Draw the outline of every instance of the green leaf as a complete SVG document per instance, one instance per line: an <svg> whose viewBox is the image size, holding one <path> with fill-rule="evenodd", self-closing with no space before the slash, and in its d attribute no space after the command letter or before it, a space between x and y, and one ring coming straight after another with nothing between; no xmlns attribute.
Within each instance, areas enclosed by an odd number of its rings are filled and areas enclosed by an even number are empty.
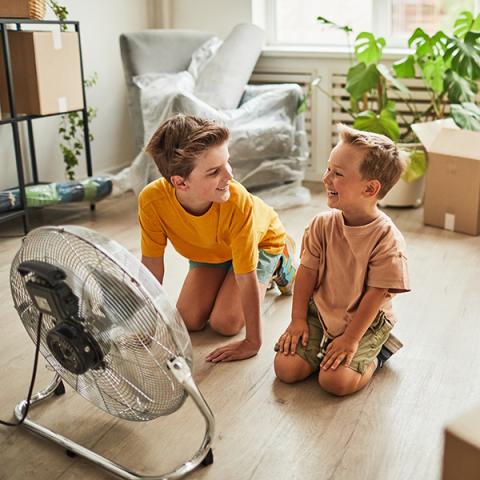
<svg viewBox="0 0 480 480"><path fill-rule="evenodd" d="M339 30L343 31L348 34L349 33L353 32L352 28L351 27L347 25L341 26L321 16L317 16L317 21L318 21L322 24L333 28Z"/></svg>
<svg viewBox="0 0 480 480"><path fill-rule="evenodd" d="M406 152L408 155L408 161L406 169L402 175L402 179L408 182L412 182L425 175L427 167L426 155L423 149L415 149L410 152Z"/></svg>
<svg viewBox="0 0 480 480"><path fill-rule="evenodd" d="M411 96L411 92L410 91L407 87L391 74L391 73L387 66L383 64L378 64L377 69L382 76L389 82L398 90L410 96Z"/></svg>
<svg viewBox="0 0 480 480"><path fill-rule="evenodd" d="M454 24L454 30L453 32L456 37L463 39L468 31L470 31L473 24L473 14L469 11L463 11L456 20Z"/></svg>
<svg viewBox="0 0 480 480"><path fill-rule="evenodd" d="M433 35L430 39L432 49L435 56L439 56L443 57L444 53L445 53L446 47L450 39L443 31L439 31Z"/></svg>
<svg viewBox="0 0 480 480"><path fill-rule="evenodd" d="M394 62L392 66L395 73L398 78L414 78L416 74L415 67L415 60L413 55L409 55L396 62Z"/></svg>
<svg viewBox="0 0 480 480"><path fill-rule="evenodd" d="M303 98L300 102L297 108L297 114L305 113L307 110L307 101L305 97L303 97Z"/></svg>
<svg viewBox="0 0 480 480"><path fill-rule="evenodd" d="M476 131L480 131L480 108L473 103L464 103L460 105L456 104L451 105L451 114L457 125L462 128L468 130Z"/></svg>
<svg viewBox="0 0 480 480"><path fill-rule="evenodd" d="M415 48L415 60L421 67L424 62L439 57L443 57L449 39L444 32L440 31L435 34L431 37L420 28L417 28L409 39L408 44L409 48Z"/></svg>
<svg viewBox="0 0 480 480"><path fill-rule="evenodd" d="M394 141L398 140L400 133L400 129L398 123L396 122L394 112L389 108L385 108L379 115L372 111L371 110L362 112L357 116L352 126L357 129L385 135Z"/></svg>
<svg viewBox="0 0 480 480"><path fill-rule="evenodd" d="M434 54L429 35L421 28L417 28L411 36L408 41L408 48L415 48L417 57L433 56Z"/></svg>
<svg viewBox="0 0 480 480"><path fill-rule="evenodd" d="M473 31L479 32L480 30L480 13L479 13L474 21L472 26L471 29Z"/></svg>
<svg viewBox="0 0 480 480"><path fill-rule="evenodd" d="M70 179L74 179L74 168L79 162L79 158L84 148L84 131L83 126L84 124L82 112L75 111L66 113L60 117L60 122L59 133L66 143L59 145L63 158L65 166L65 171ZM95 85L99 74L95 73L83 82L86 87L90 87ZM95 116L97 110L92 107L88 107L87 116L89 120ZM89 131L89 140L93 142L93 136ZM56 3L52 0L47 0L49 4Z"/></svg>
<svg viewBox="0 0 480 480"><path fill-rule="evenodd" d="M365 94L376 88L379 77L379 74L375 64L370 65L367 67L364 63L360 63L350 68L347 74L347 80L346 89L354 100L358 100Z"/></svg>
<svg viewBox="0 0 480 480"><path fill-rule="evenodd" d="M422 69L422 75L427 86L437 93L443 92L444 88L444 79L446 70L446 66L444 61L442 57L438 57L433 60L428 60L423 64Z"/></svg>
<svg viewBox="0 0 480 480"><path fill-rule="evenodd" d="M444 57L450 61L452 70L456 71L461 76L476 80L480 79L480 32L474 32L470 31L465 36L463 40L455 37L451 38Z"/></svg>
<svg viewBox="0 0 480 480"><path fill-rule="evenodd" d="M354 51L358 61L367 64L365 65L377 64L382 56L382 52L386 42L383 37L374 38L376 37L370 32L361 32L356 38L354 47Z"/></svg>
<svg viewBox="0 0 480 480"><path fill-rule="evenodd" d="M458 73L452 70L447 70L445 78L445 88L448 95L448 99L450 103L461 103L474 101L478 88L476 82L466 78L461 77Z"/></svg>

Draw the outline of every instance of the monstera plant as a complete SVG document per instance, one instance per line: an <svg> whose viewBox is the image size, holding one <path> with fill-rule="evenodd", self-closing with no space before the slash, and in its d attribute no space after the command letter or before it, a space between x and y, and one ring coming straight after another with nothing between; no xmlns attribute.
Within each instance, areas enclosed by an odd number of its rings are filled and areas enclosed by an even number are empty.
<svg viewBox="0 0 480 480"><path fill-rule="evenodd" d="M480 14L475 18L471 12L463 11L455 22L452 35L440 31L431 36L420 28L415 29L408 41L409 54L389 67L382 62L385 39L370 32L362 32L357 35L353 45L353 58L351 55L351 65L347 73L346 89L350 96L350 104L348 108L332 97L343 111L352 117L354 128L383 134L400 143L412 143L417 141L410 125L414 123L440 119L451 116L460 127L480 131L480 110L475 102L480 76ZM414 149L410 157L410 163L404 175L404 180L411 181L423 175L426 170L425 156L421 150ZM401 80L409 78L420 78L429 96L429 101L425 108L419 109L410 90ZM408 127L402 131L399 124L400 113L396 110L396 104L399 100L406 105L411 117L402 121ZM348 26L341 26L323 17L317 17L318 21L324 25L344 31L349 39L352 29Z"/></svg>

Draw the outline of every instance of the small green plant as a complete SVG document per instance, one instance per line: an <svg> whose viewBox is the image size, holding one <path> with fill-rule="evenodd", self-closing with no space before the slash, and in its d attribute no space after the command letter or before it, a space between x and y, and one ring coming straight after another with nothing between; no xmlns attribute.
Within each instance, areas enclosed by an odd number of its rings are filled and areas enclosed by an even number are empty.
<svg viewBox="0 0 480 480"><path fill-rule="evenodd" d="M65 172L69 180L75 180L75 168L79 163L79 158L83 152L85 139L84 136L84 123L83 116L81 111L74 111L62 115L58 131L62 139L59 146L62 154L65 165ZM92 87L96 84L98 77L96 72L89 78L84 80L84 84L87 88ZM92 107L88 107L87 112L87 117L89 125L97 113L97 110ZM89 131L89 142L94 140L93 135Z"/></svg>
<svg viewBox="0 0 480 480"><path fill-rule="evenodd" d="M84 136L84 125L83 112L77 111L73 111L61 116L60 125L58 131L63 141L59 145L63 158L65 166L65 172L68 179L75 180L75 168L79 163L79 158L83 151L85 139ZM47 4L59 21L66 21L69 13L66 7L53 0L47 0ZM84 87L89 88L96 84L98 77L96 72L89 78L84 80ZM88 107L87 112L87 120L89 124L97 114L97 110L92 107ZM60 24L60 29L62 32L67 30L67 24ZM93 135L89 131L89 142L94 140Z"/></svg>
<svg viewBox="0 0 480 480"><path fill-rule="evenodd" d="M67 20L68 15L68 11L66 7L61 5L57 2L54 0L47 0L47 4L59 21L63 21ZM63 24L60 25L60 30L62 31L66 31L67 29L67 25Z"/></svg>

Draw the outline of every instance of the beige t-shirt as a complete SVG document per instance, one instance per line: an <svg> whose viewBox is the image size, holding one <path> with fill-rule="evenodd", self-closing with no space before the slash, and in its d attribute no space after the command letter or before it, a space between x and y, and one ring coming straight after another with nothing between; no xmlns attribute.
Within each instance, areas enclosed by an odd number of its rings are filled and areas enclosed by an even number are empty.
<svg viewBox="0 0 480 480"><path fill-rule="evenodd" d="M356 311L367 286L389 289L381 308L393 325L395 321L391 303L394 294L409 291L409 284L404 240L402 235L388 216L381 212L375 220L364 226L353 227L345 225L341 211L333 209L315 217L305 231L302 242L301 264L310 269L319 271L313 295L315 303L329 334L336 336L343 332Z"/></svg>

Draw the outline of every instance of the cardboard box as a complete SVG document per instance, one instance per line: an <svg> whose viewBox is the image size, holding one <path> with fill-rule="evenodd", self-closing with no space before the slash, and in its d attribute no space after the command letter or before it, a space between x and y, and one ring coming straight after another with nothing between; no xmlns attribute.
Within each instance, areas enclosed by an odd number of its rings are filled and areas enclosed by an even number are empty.
<svg viewBox="0 0 480 480"><path fill-rule="evenodd" d="M424 223L430 225L462 233L473 235L480 235L480 132L463 130L456 126L452 119L449 119L411 125L413 130L423 144L427 152L428 162L426 181L424 208Z"/></svg>
<svg viewBox="0 0 480 480"><path fill-rule="evenodd" d="M44 31L9 31L8 36L9 41L14 84L17 114L44 115L83 108L83 99L78 34L74 32ZM3 53L0 49L0 104L4 117L10 110L7 89Z"/></svg>
<svg viewBox="0 0 480 480"><path fill-rule="evenodd" d="M442 480L476 480L480 479L480 405L458 418L449 423L445 429Z"/></svg>

